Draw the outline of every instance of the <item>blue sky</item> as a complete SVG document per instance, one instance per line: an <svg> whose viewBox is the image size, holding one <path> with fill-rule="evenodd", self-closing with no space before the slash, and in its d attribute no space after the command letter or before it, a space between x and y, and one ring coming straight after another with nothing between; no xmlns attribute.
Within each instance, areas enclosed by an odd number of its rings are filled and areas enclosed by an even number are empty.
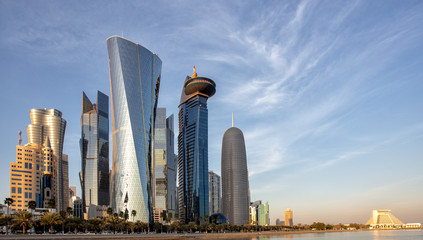
<svg viewBox="0 0 423 240"><path fill-rule="evenodd" d="M217 85L217 92L209 101L209 169L220 173L221 142L224 131L231 126L231 112L235 114L235 123L245 134L252 200L269 201L272 225L288 207L294 210L294 223L311 223L316 220L331 223L366 222L370 217L372 209L390 209L402 222L423 222L423 80L423 2L415 1L153 1L0 1L0 67L1 77L0 100L2 109L0 147L2 153L0 175L0 199L9 196L9 162L14 161L19 129L23 131L26 144L26 125L30 123L29 112L30 108L56 108L62 111L67 124L64 152L70 156L70 184L79 187L78 173L81 163L79 149L81 100L82 90L93 100L97 90L110 94L106 39L113 35L119 35L138 43L158 54L163 62L159 105L177 116L179 98L185 76L192 74L192 66L196 65L198 74L213 79Z"/></svg>

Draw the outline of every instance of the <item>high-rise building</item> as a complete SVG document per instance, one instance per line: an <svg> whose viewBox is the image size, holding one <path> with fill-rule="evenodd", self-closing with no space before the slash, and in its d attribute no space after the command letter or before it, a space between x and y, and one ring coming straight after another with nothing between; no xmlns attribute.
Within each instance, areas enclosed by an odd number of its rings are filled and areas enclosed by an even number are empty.
<svg viewBox="0 0 423 240"><path fill-rule="evenodd" d="M209 216L210 216L215 213L220 213L221 211L221 180L220 176L212 171L209 171L208 179L209 189Z"/></svg>
<svg viewBox="0 0 423 240"><path fill-rule="evenodd" d="M401 221L395 216L391 213L391 210L373 210L372 212L372 216L366 223L366 225L370 225L371 230L372 229L380 229L378 228L385 229L400 228L404 227L405 224Z"/></svg>
<svg viewBox="0 0 423 240"><path fill-rule="evenodd" d="M87 213L89 205L109 205L110 196L109 195L109 131L108 108L108 96L99 91L98 90L96 103L93 104L83 91L82 96L81 132L80 146L81 156L82 167L81 165L80 180L82 193L82 197L84 213Z"/></svg>
<svg viewBox="0 0 423 240"><path fill-rule="evenodd" d="M10 196L14 201L10 208L15 211L22 210L27 210L29 201L36 201L38 207L43 207L42 181L44 166L44 155L43 147L37 144L28 143L24 146L18 145L16 147L16 162L10 162Z"/></svg>
<svg viewBox="0 0 423 240"><path fill-rule="evenodd" d="M284 221L285 219L285 226L293 226L293 211L289 208L287 208L284 214L285 218Z"/></svg>
<svg viewBox="0 0 423 240"><path fill-rule="evenodd" d="M154 165L153 163L154 171L153 191L154 209L155 207L154 216L155 221L161 221L164 219L160 219L160 213L164 213L163 217L166 217L168 213L172 213L172 217L174 217L176 205L176 166L174 150L173 114L166 119L166 108L157 108L155 124L154 145Z"/></svg>
<svg viewBox="0 0 423 240"><path fill-rule="evenodd" d="M136 211L135 221L152 222L152 210L153 204L152 200L151 171L153 143L154 123L159 90L162 63L159 57L144 47L140 45L118 36L111 36L107 41L110 73L113 149L111 200L112 208L117 211L131 214L132 210Z"/></svg>
<svg viewBox="0 0 423 240"><path fill-rule="evenodd" d="M226 130L223 137L222 144L221 170L222 172L222 202L223 214L227 217L230 224L242 225L249 223L249 207L250 203L249 194L248 172L244 137L242 131L234 126L232 117L232 127Z"/></svg>
<svg viewBox="0 0 423 240"><path fill-rule="evenodd" d="M250 203L249 210L249 218L250 224L257 225L258 223L258 209L261 204L262 204L261 200L257 200L259 201L252 202Z"/></svg>
<svg viewBox="0 0 423 240"><path fill-rule="evenodd" d="M179 124L178 147L178 166L179 198L179 217L184 223L195 222L199 223L205 221L205 216L209 214L208 179L208 117L207 100L216 93L216 85L211 79L204 77L198 77L194 66L194 73L191 77L187 76L183 86L179 108Z"/></svg>
<svg viewBox="0 0 423 240"><path fill-rule="evenodd" d="M68 200L69 200L68 171L68 162L67 155L63 154L63 146L66 126L66 122L62 117L62 113L56 109L31 109L30 112L31 124L27 125L28 143L37 144L51 149L51 153L45 153L46 155L50 154L52 156L44 156L50 160L45 159L51 164L50 166L52 171L46 171L50 174L44 174L43 182L44 192L47 188L53 191L47 190L51 199L55 199L55 208L60 211L61 210L65 211L69 205Z"/></svg>
<svg viewBox="0 0 423 240"><path fill-rule="evenodd" d="M266 204L260 204L258 207L258 225L265 226L266 226L270 225L270 221L269 206L268 202L264 203Z"/></svg>

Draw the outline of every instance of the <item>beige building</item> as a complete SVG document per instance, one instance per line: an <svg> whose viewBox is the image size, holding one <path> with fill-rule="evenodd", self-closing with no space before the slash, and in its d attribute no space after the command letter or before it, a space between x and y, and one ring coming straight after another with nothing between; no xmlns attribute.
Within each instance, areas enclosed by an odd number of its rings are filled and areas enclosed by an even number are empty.
<svg viewBox="0 0 423 240"><path fill-rule="evenodd" d="M289 208L288 207L284 214L285 224L285 226L293 226L293 211Z"/></svg>
<svg viewBox="0 0 423 240"><path fill-rule="evenodd" d="M15 202L10 206L12 210L16 211L21 210L27 210L29 201L36 201L36 197L41 194L41 188L44 162L43 157L44 151L48 151L52 149L42 147L37 144L30 143L23 146L20 145L16 146L16 162L10 163L10 196Z"/></svg>
<svg viewBox="0 0 423 240"><path fill-rule="evenodd" d="M398 228L402 228L404 225L404 223L394 216L391 212L391 210L373 210L372 213L372 217L367 221L366 225L370 225L370 228L387 229Z"/></svg>

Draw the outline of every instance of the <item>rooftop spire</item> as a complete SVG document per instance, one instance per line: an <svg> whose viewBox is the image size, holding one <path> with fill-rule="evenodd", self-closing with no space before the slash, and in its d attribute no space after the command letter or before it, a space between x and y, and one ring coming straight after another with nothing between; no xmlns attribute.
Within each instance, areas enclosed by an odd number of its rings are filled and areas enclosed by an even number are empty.
<svg viewBox="0 0 423 240"><path fill-rule="evenodd" d="M197 74L196 69L194 64L193 69L193 76L192 74L191 78L196 78L197 76Z"/></svg>
<svg viewBox="0 0 423 240"><path fill-rule="evenodd" d="M232 111L232 127L234 127L234 115Z"/></svg>
<svg viewBox="0 0 423 240"><path fill-rule="evenodd" d="M22 131L20 131L18 132L19 136L19 144L21 147L22 143L22 138L21 137Z"/></svg>

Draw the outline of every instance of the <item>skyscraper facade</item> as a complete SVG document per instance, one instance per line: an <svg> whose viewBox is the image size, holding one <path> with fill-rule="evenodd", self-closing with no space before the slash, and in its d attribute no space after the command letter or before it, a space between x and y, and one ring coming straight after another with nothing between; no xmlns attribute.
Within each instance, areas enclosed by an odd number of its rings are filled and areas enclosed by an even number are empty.
<svg viewBox="0 0 423 240"><path fill-rule="evenodd" d="M37 144L33 144L29 143L24 146L20 145L16 146L16 162L11 162L10 167L10 196L14 201L10 208L15 211L28 209L28 201L36 201L37 207L43 207L42 181L44 166L44 155L43 147ZM52 166L48 166L49 169Z"/></svg>
<svg viewBox="0 0 423 240"><path fill-rule="evenodd" d="M176 171L175 173L176 166L174 150L173 115L166 118L166 108L157 108L155 124L154 145L154 165L153 197L154 201L155 215L154 217L155 221L163 221L160 217L160 213L163 213L164 218L169 213L175 214L176 188Z"/></svg>
<svg viewBox="0 0 423 240"><path fill-rule="evenodd" d="M221 211L221 179L219 175L211 171L209 171L209 181L208 179L209 187L209 216L210 216L215 213L220 213Z"/></svg>
<svg viewBox="0 0 423 240"><path fill-rule="evenodd" d="M270 224L270 220L269 205L267 201L265 204L260 204L258 207L258 225L265 226L271 225Z"/></svg>
<svg viewBox="0 0 423 240"><path fill-rule="evenodd" d="M90 205L109 205L110 200L109 191L109 131L108 108L108 96L98 90L96 103L93 104L83 91L82 96L81 132L80 146L82 167L81 165L80 179L82 192L83 209L86 214Z"/></svg>
<svg viewBox="0 0 423 240"><path fill-rule="evenodd" d="M135 221L152 222L152 217L151 167L152 161L153 139L155 116L159 90L162 63L159 57L144 47L140 45L118 36L113 36L107 39L110 75L111 97L113 149L111 204L116 211L131 214L132 210L136 211Z"/></svg>
<svg viewBox="0 0 423 240"><path fill-rule="evenodd" d="M209 214L208 167L208 117L207 100L216 93L216 85L211 79L203 77L198 77L194 67L194 73L191 77L187 76L183 87L179 109L179 124L178 147L178 166L179 198L179 217L184 223L195 222L199 223L205 221L205 216Z"/></svg>
<svg viewBox="0 0 423 240"><path fill-rule="evenodd" d="M56 109L31 109L30 112L31 124L27 125L28 143L43 145L51 149L52 169L51 175L46 174L43 178L45 187L53 190L52 195L52 199L55 199L55 208L60 211L61 210L65 211L69 204L68 168L67 156L64 156L63 151L63 146L66 126L66 122L62 117L62 113Z"/></svg>
<svg viewBox="0 0 423 240"><path fill-rule="evenodd" d="M249 207L250 203L249 196L249 186L246 153L244 137L242 131L232 125L224 134L222 142L222 156L221 160L222 182L222 202L223 214L227 217L230 224L242 225L249 223Z"/></svg>
<svg viewBox="0 0 423 240"><path fill-rule="evenodd" d="M285 226L293 226L293 212L289 207L284 213Z"/></svg>

